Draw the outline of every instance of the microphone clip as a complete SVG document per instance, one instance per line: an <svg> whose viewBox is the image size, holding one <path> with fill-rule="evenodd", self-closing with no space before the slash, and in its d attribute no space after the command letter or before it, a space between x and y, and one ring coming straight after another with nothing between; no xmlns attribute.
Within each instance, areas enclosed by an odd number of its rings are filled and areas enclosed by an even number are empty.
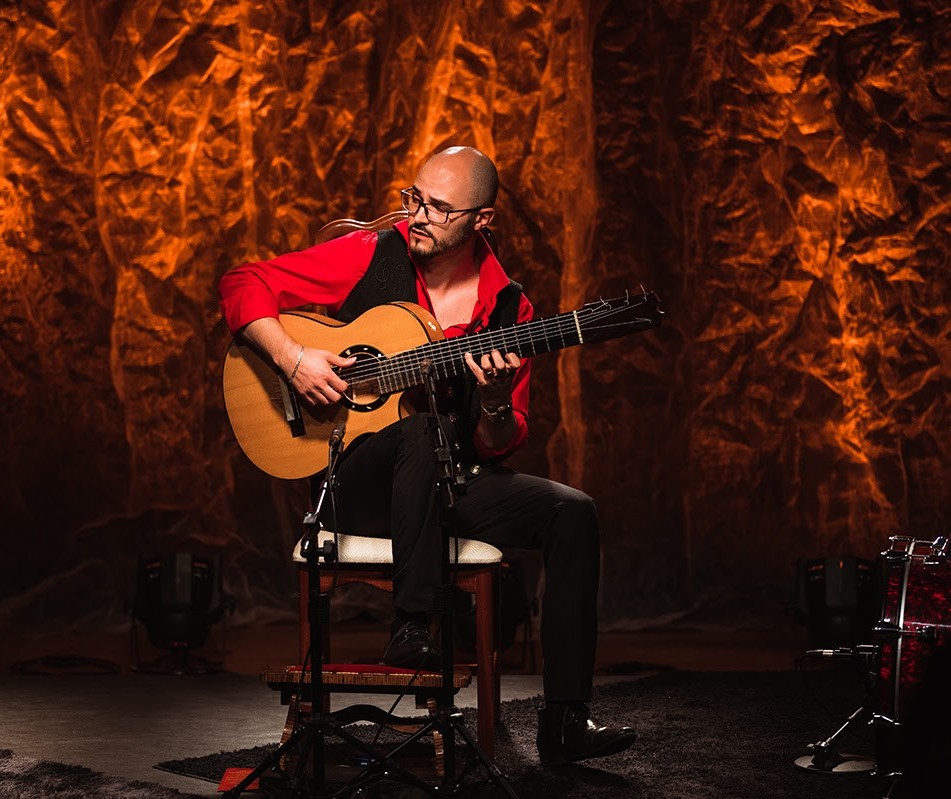
<svg viewBox="0 0 951 799"><path fill-rule="evenodd" d="M346 431L346 422L341 419L335 426L328 440L328 445L332 453L339 450L343 443Z"/></svg>

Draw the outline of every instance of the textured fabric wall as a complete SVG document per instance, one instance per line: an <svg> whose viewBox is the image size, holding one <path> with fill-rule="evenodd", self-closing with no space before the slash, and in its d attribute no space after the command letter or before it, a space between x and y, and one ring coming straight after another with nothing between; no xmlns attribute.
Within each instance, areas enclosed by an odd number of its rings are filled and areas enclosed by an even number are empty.
<svg viewBox="0 0 951 799"><path fill-rule="evenodd" d="M929 538L946 531L951 503L948 430L949 344L949 13L942 2L751 2L662 0L438 3L199 0L23 0L0 9L0 288L3 415L0 473L5 550L0 615L8 624L98 624L119 619L138 555L161 551L223 551L241 617L262 620L292 611L294 583L287 559L305 506L304 485L268 479L246 460L231 436L220 395L220 366L230 337L218 318L215 284L230 265L308 245L320 224L341 216L371 217L392 208L425 155L450 143L474 143L498 161L502 179L498 226L505 263L545 314L644 284L662 295L668 318L661 330L536 361L532 445L516 464L580 486L597 498L604 525L604 619L665 618L698 610L729 623L783 602L798 556L850 552L873 558L896 531Z"/></svg>

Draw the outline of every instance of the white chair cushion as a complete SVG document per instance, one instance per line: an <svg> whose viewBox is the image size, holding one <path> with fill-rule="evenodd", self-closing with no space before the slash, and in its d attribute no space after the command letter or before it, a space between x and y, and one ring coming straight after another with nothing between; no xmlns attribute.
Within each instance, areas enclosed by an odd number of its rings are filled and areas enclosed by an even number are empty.
<svg viewBox="0 0 951 799"><path fill-rule="evenodd" d="M338 560L341 564L393 564L391 539L344 534L337 534ZM475 540L450 538L450 557L453 563L464 565L471 565L497 563L502 560L502 551L489 544ZM333 541L333 531L321 530L318 536L318 547L322 547L325 541ZM296 562L305 562L300 553L301 541L297 541L292 559ZM458 559L456 544L458 539Z"/></svg>

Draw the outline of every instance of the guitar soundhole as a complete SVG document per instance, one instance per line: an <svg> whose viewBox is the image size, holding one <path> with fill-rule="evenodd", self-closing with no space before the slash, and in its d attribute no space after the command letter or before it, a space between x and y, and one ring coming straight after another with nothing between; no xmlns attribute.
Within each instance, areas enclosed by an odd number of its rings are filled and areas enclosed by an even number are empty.
<svg viewBox="0 0 951 799"><path fill-rule="evenodd" d="M341 404L352 410L360 412L370 412L383 405L390 396L390 392L384 392L381 385L382 369L385 359L384 354L375 348L365 345L357 345L348 348L341 353L342 357L356 356L356 362L352 365L339 370L338 373L350 386L341 399Z"/></svg>

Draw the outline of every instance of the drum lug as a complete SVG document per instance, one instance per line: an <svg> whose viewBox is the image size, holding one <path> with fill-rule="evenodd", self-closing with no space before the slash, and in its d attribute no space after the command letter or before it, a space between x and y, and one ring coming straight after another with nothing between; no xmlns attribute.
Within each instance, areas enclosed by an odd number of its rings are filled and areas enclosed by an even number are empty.
<svg viewBox="0 0 951 799"><path fill-rule="evenodd" d="M920 627L915 630L915 635L920 638L931 640L937 639L937 627L930 625L926 625Z"/></svg>
<svg viewBox="0 0 951 799"><path fill-rule="evenodd" d="M924 558L924 564L931 566L939 565L946 557L946 552L948 544L948 539L944 536L939 536L932 543L929 555Z"/></svg>
<svg viewBox="0 0 951 799"><path fill-rule="evenodd" d="M897 563L906 562L910 559L910 555L906 552L889 551L884 553L883 552L884 560L889 563Z"/></svg>
<svg viewBox="0 0 951 799"><path fill-rule="evenodd" d="M874 627L874 633L887 640L893 640L897 639L901 636L902 632L897 625L883 624L879 624Z"/></svg>

